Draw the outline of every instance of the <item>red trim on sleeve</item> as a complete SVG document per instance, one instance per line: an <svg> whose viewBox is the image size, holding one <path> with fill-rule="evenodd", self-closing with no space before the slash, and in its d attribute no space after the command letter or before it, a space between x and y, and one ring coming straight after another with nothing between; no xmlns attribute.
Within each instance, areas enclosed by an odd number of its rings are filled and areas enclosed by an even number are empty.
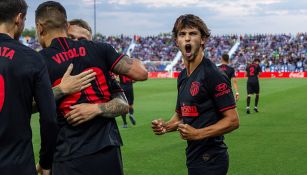
<svg viewBox="0 0 307 175"><path fill-rule="evenodd" d="M236 107L236 105L231 105L233 106L230 106L223 108L218 111L223 112L227 110L232 109Z"/></svg>
<svg viewBox="0 0 307 175"><path fill-rule="evenodd" d="M115 66L121 59L124 55L125 54L121 54L116 60L111 67L110 71L111 70L112 71Z"/></svg>
<svg viewBox="0 0 307 175"><path fill-rule="evenodd" d="M66 50L61 41L58 37L57 39L58 41L62 47L65 52Z"/></svg>

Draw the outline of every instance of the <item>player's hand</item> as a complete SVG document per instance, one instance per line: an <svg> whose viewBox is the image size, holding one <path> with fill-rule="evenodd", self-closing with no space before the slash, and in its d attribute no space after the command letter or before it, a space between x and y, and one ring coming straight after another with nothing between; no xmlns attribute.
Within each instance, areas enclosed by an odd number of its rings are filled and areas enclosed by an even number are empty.
<svg viewBox="0 0 307 175"><path fill-rule="evenodd" d="M50 170L43 169L40 165L39 162L36 166L36 170L39 175L50 175Z"/></svg>
<svg viewBox="0 0 307 175"><path fill-rule="evenodd" d="M70 94L81 91L82 90L90 86L91 84L90 82L95 79L95 77L96 73L92 70L88 70L79 74L74 76L70 75L73 69L73 64L70 64L63 77L59 86L61 90L64 94Z"/></svg>
<svg viewBox="0 0 307 175"><path fill-rule="evenodd" d="M95 104L83 103L82 104L78 104L70 107L71 111L67 113L64 117L67 119L68 123L74 126L80 125L80 124L90 120L94 118L95 116L99 115L101 111L99 107L99 104Z"/></svg>
<svg viewBox="0 0 307 175"><path fill-rule="evenodd" d="M235 96L235 100L238 101L239 99L239 93L236 93Z"/></svg>
<svg viewBox="0 0 307 175"><path fill-rule="evenodd" d="M187 124L179 124L178 126L178 130L180 134L182 139L187 140L200 140L201 138L199 132L199 130Z"/></svg>
<svg viewBox="0 0 307 175"><path fill-rule="evenodd" d="M161 135L166 133L167 131L165 125L165 121L161 119L155 119L157 120L153 120L152 123L152 128L153 132L157 135Z"/></svg>

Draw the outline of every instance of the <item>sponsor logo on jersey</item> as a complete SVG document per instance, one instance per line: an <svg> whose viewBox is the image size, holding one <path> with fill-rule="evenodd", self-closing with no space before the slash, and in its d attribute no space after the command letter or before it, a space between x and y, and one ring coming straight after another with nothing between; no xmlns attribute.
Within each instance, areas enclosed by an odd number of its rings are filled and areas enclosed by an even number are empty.
<svg viewBox="0 0 307 175"><path fill-rule="evenodd" d="M231 91L228 87L226 83L220 83L222 84L218 84L215 89L218 93L215 94L215 97L219 97L224 95L230 93Z"/></svg>
<svg viewBox="0 0 307 175"><path fill-rule="evenodd" d="M222 83L216 86L216 91L223 92L221 91L225 91L228 87L226 83Z"/></svg>
<svg viewBox="0 0 307 175"><path fill-rule="evenodd" d="M190 106L184 105L182 106L181 107L181 115L185 117L198 117L199 115L198 111L196 106Z"/></svg>
<svg viewBox="0 0 307 175"><path fill-rule="evenodd" d="M190 88L190 92L192 96L196 96L198 94L199 90L200 83L195 81L193 82L192 83Z"/></svg>

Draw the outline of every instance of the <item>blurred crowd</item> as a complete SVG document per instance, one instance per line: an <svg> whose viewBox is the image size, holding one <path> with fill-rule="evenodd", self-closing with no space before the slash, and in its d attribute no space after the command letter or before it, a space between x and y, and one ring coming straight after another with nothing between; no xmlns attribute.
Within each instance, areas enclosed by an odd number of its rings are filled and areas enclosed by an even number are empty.
<svg viewBox="0 0 307 175"><path fill-rule="evenodd" d="M287 34L268 34L246 35L228 35L214 36L210 37L205 49L205 53L206 57L212 60L215 64L219 64L223 53L228 52L234 46L236 42L240 42L239 46L231 57L231 65L238 71L244 71L247 64L251 63L253 59L258 58L262 61L260 65L263 72L296 72L307 71L307 33L299 33L295 35ZM143 61L149 71L164 71L165 67L172 62L178 51L178 49L170 33L153 36L146 36L148 37L134 36L133 38L121 35L119 36L108 36L110 37L100 36L95 38L95 42L106 42L112 45L118 52L125 53L128 51L129 46L132 42L136 45L132 51L131 56L139 59ZM30 47L38 51L42 48L36 40L31 38L24 42ZM184 68L181 59L173 68L174 71L179 71Z"/></svg>
<svg viewBox="0 0 307 175"><path fill-rule="evenodd" d="M240 36L241 43L233 58L232 65L241 71L245 69L245 65L249 63L255 58L259 58L261 61L260 65L263 71L268 72L296 72L307 71L307 33L299 33L296 35L287 34L273 35L248 35Z"/></svg>

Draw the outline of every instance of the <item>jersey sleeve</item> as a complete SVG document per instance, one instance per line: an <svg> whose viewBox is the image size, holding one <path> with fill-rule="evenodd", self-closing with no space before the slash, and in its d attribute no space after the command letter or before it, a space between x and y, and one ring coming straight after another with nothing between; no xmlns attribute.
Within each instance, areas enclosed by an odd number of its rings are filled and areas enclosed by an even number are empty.
<svg viewBox="0 0 307 175"><path fill-rule="evenodd" d="M56 144L56 140L58 131L56 109L55 102L50 82L46 65L42 63L42 68L36 73L35 78L34 95L34 99L37 105L38 110L40 114L40 125L41 143L41 147L39 155L40 159L39 162L41 166L45 169L50 169L52 164L53 159L53 155L55 148Z"/></svg>
<svg viewBox="0 0 307 175"><path fill-rule="evenodd" d="M263 72L262 71L261 67L259 66L261 65L258 65L258 69L257 67L259 73Z"/></svg>
<svg viewBox="0 0 307 175"><path fill-rule="evenodd" d="M218 111L223 112L227 110L232 109L236 107L234 98L230 83L230 80L222 74L216 69L211 69L213 70L208 71L207 75L208 75L206 79L205 80L205 86L208 91L208 92L212 98L215 105L218 109Z"/></svg>
<svg viewBox="0 0 307 175"><path fill-rule="evenodd" d="M182 115L181 110L180 102L179 95L180 86L182 81L182 75L183 73L181 72L178 77L177 82L177 96L176 105L175 112L181 116Z"/></svg>
<svg viewBox="0 0 307 175"><path fill-rule="evenodd" d="M229 69L231 70L230 75L231 78L235 78L235 69L233 68Z"/></svg>
<svg viewBox="0 0 307 175"><path fill-rule="evenodd" d="M105 59L106 63L107 66L110 71L112 71L118 62L122 59L124 55L117 52L110 44L104 43L97 43L100 51L103 51L100 53L102 53L101 57L103 57Z"/></svg>

